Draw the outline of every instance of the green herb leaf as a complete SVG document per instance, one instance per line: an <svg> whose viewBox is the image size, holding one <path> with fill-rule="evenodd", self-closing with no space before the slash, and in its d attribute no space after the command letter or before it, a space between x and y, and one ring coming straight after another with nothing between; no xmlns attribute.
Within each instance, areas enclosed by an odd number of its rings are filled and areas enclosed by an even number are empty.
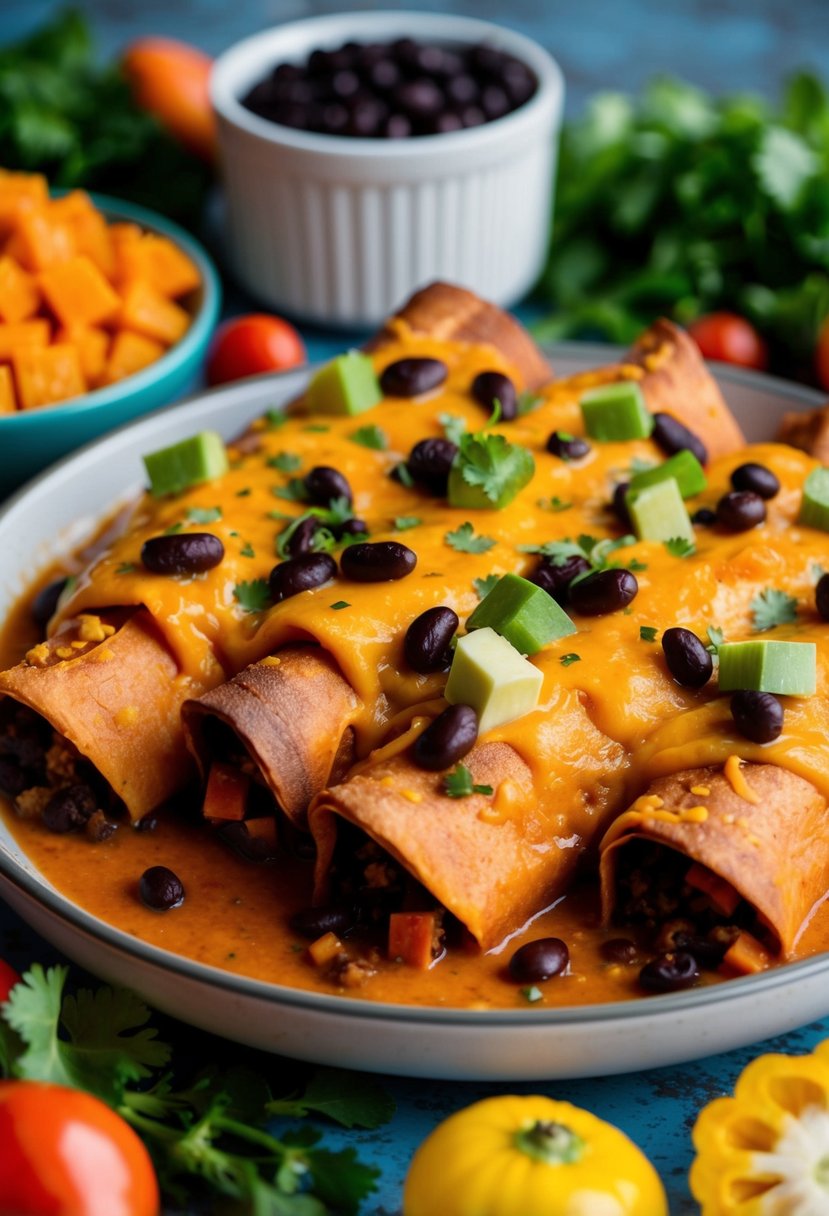
<svg viewBox="0 0 829 1216"><path fill-rule="evenodd" d="M658 632L658 628L649 626L640 626L639 633L640 640L649 643L655 642Z"/></svg>
<svg viewBox="0 0 829 1216"><path fill-rule="evenodd" d="M518 395L517 402L517 413L519 417L526 415L535 411L543 404L544 400L543 396L534 393L530 391L524 391Z"/></svg>
<svg viewBox="0 0 829 1216"><path fill-rule="evenodd" d="M134 572L137 568L136 563L124 562L119 564L114 572L118 575L126 574Z"/></svg>
<svg viewBox="0 0 829 1216"><path fill-rule="evenodd" d="M303 502L307 501L308 496L304 481L303 479L291 478L286 485L282 486L273 487L272 491L275 496L290 501L296 501Z"/></svg>
<svg viewBox="0 0 829 1216"><path fill-rule="evenodd" d="M522 987L520 992L527 1002L532 1003L538 1002L542 999L543 995L541 991L537 986L533 985L534 986Z"/></svg>
<svg viewBox="0 0 829 1216"><path fill-rule="evenodd" d="M501 434L478 433L462 435L455 464L460 470L462 478L467 485L480 487L485 497L497 505L506 496L511 497L532 478L535 466L531 453L525 447L510 443Z"/></svg>
<svg viewBox="0 0 829 1216"><path fill-rule="evenodd" d="M294 472L301 467L302 461L300 457L292 453L283 451L276 454L266 460L266 465L286 473Z"/></svg>
<svg viewBox="0 0 829 1216"><path fill-rule="evenodd" d="M253 548L247 541L240 551L240 555L244 557L251 558L255 557L255 552Z"/></svg>
<svg viewBox="0 0 829 1216"><path fill-rule="evenodd" d="M376 1129L391 1119L395 1110L395 1103L388 1093L366 1074L358 1074L332 1067L318 1068L301 1096L269 1102L267 1110L271 1114L300 1118L311 1113L324 1115L347 1128Z"/></svg>
<svg viewBox="0 0 829 1216"><path fill-rule="evenodd" d="M573 505L572 501L565 501L556 496L545 498L538 499L536 505L540 508L555 513L559 513L570 509Z"/></svg>
<svg viewBox="0 0 829 1216"><path fill-rule="evenodd" d="M197 507L189 508L186 512L186 517L189 522L200 524L206 524L218 521L222 519L222 511L220 507L216 506L211 508L201 508Z"/></svg>
<svg viewBox="0 0 829 1216"><path fill-rule="evenodd" d="M406 531L418 526L422 523L421 518L416 516L398 516L393 521L395 530L400 531Z"/></svg>
<svg viewBox="0 0 829 1216"><path fill-rule="evenodd" d="M446 774L443 781L444 791L447 796L455 799L477 794L488 796L493 793L493 788L488 785L474 784L471 772L468 767L459 763L454 770Z"/></svg>
<svg viewBox="0 0 829 1216"><path fill-rule="evenodd" d="M696 544L684 537L674 537L663 542L666 550L671 555L677 558L686 558L692 555L696 552Z"/></svg>
<svg viewBox="0 0 829 1216"><path fill-rule="evenodd" d="M473 525L469 522L465 522L457 530L444 533L444 541L458 552L477 554L489 551L496 543L494 539L484 536L476 536Z"/></svg>
<svg viewBox="0 0 829 1216"><path fill-rule="evenodd" d="M630 571L635 573L644 571L648 569L647 563L641 562L638 558L633 558L628 564L628 568Z"/></svg>
<svg viewBox="0 0 829 1216"><path fill-rule="evenodd" d="M560 660L559 660L562 666L567 667L572 664L581 661L581 656L575 652L571 652L560 656Z"/></svg>
<svg viewBox="0 0 829 1216"><path fill-rule="evenodd" d="M401 485L409 489L413 488L415 484L406 462L402 461L395 465L393 471Z"/></svg>
<svg viewBox="0 0 829 1216"><path fill-rule="evenodd" d="M270 595L268 583L263 577L250 581L243 581L235 586L233 592L234 597L241 607L248 612L257 612L262 611L270 604Z"/></svg>
<svg viewBox="0 0 829 1216"><path fill-rule="evenodd" d="M459 445L462 437L468 430L467 420L463 417L454 415L447 413L439 413L438 420L443 428L446 438L455 445Z"/></svg>
<svg viewBox="0 0 829 1216"><path fill-rule="evenodd" d="M171 535L175 535L182 531L184 524L181 522L177 522L172 524L164 530L163 535L167 536Z"/></svg>
<svg viewBox="0 0 829 1216"><path fill-rule="evenodd" d="M331 608L338 611L347 608L351 606L349 602L342 600L334 602L330 606Z"/></svg>
<svg viewBox="0 0 829 1216"><path fill-rule="evenodd" d="M263 418L267 425L267 430L276 430L284 426L287 421L287 414L282 410L278 410L271 408L266 411Z"/></svg>
<svg viewBox="0 0 829 1216"><path fill-rule="evenodd" d="M241 498L247 497L251 495L252 491L250 487L244 487L236 492L236 497Z"/></svg>
<svg viewBox="0 0 829 1216"><path fill-rule="evenodd" d="M750 605L753 617L753 625L756 632L767 631L781 624L794 622L797 617L797 599L784 592L774 588L767 588L752 600Z"/></svg>
<svg viewBox="0 0 829 1216"><path fill-rule="evenodd" d="M388 438L385 432L378 426L374 424L365 424L347 436L352 442L373 450L384 451L388 449Z"/></svg>
<svg viewBox="0 0 829 1216"><path fill-rule="evenodd" d="M305 433L326 433L330 431L330 426L325 424L309 424L302 428Z"/></svg>
<svg viewBox="0 0 829 1216"><path fill-rule="evenodd" d="M500 580L501 576L496 574L491 574L483 578L479 578L473 579L473 586L479 598L482 599L495 587Z"/></svg>
<svg viewBox="0 0 829 1216"><path fill-rule="evenodd" d="M724 632L720 629L714 626L707 626L707 635L709 639L709 643L705 648L713 655L717 655L720 646L724 640Z"/></svg>

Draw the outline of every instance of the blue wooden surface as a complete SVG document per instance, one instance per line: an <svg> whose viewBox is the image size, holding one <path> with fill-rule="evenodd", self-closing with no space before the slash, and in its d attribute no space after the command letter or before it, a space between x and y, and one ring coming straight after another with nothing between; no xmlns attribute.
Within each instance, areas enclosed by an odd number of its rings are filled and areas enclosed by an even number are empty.
<svg viewBox="0 0 829 1216"><path fill-rule="evenodd" d="M417 5L389 0L377 5L357 1L351 8L414 8L467 13L503 22L540 40L559 58L568 82L568 110L576 113L590 93L599 88L635 89L656 72L676 73L716 92L749 89L772 96L787 72L808 65L829 79L829 0L676 0L659 6L648 0L491 0L420 0ZM411 1153L440 1118L468 1103L493 1092L542 1092L581 1104L622 1127L651 1157L666 1183L673 1216L692 1216L697 1210L687 1191L687 1173L691 1158L690 1128L700 1107L713 1096L730 1090L745 1062L762 1050L805 1052L829 1033L829 1020L748 1049L677 1067L620 1077L518 1086L475 1085L388 1080L399 1106L393 1122L377 1133L327 1131L330 1145L351 1144L382 1169L379 1191L364 1207L365 1216L396 1216L400 1209L402 1183ZM95 0L80 5L96 26L102 51L111 54L138 34L153 33L189 39L214 54L242 36L275 22L344 8L334 0L247 0L241 5L218 0ZM56 952L0 907L0 954L21 966L57 960ZM56 9L53 0L0 0L0 36L4 41L29 31ZM308 328L304 332L311 360L326 358L342 347L342 336ZM198 1035L198 1057L233 1059L234 1047ZM173 1028L180 1050L192 1049L193 1034ZM233 311L246 305L238 295L230 298Z"/></svg>

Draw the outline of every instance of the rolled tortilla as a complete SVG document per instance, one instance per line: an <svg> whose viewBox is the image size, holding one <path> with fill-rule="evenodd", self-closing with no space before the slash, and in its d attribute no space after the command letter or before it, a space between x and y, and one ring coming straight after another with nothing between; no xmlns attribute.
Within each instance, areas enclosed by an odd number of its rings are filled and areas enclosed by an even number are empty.
<svg viewBox="0 0 829 1216"><path fill-rule="evenodd" d="M784 414L778 433L778 441L804 451L813 456L823 464L829 464L829 404L813 410L802 412L789 412Z"/></svg>
<svg viewBox="0 0 829 1216"><path fill-rule="evenodd" d="M0 693L29 707L42 717L96 769L133 820L138 820L192 780L193 770L186 751L180 717L181 700L202 688L182 674L147 610L140 609L129 614L119 613L99 617L83 616L56 635L30 650L25 661L0 674Z"/></svg>
<svg viewBox="0 0 829 1216"><path fill-rule="evenodd" d="M634 842L648 842L676 852L727 883L752 907L762 926L769 930L780 954L790 957L815 908L823 901L829 888L829 837L826 801L810 782L773 764L747 764L735 775L732 762L728 773L713 767L686 770L655 780L644 795L613 823L601 843L600 873L604 919L609 922L618 911L620 863Z"/></svg>

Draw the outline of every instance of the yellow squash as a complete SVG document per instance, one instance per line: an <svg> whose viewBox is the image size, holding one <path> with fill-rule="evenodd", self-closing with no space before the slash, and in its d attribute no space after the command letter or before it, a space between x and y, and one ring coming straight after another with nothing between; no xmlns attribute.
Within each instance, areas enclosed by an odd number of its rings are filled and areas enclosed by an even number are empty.
<svg viewBox="0 0 829 1216"><path fill-rule="evenodd" d="M426 1139L414 1156L405 1184L402 1216L667 1216L667 1204L661 1181L647 1158L621 1131L586 1111L543 1096L502 1096L483 1100L449 1117Z"/></svg>

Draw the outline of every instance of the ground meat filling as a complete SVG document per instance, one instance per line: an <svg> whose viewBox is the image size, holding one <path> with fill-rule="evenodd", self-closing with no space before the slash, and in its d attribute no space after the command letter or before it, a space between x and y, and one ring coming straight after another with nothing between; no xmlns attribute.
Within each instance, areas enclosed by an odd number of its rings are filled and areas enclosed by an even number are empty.
<svg viewBox="0 0 829 1216"><path fill-rule="evenodd" d="M82 830L92 841L98 842L108 838L118 828L115 820L121 809L115 796L100 776L69 742L56 733L46 720L27 707L7 698L0 705L0 791L12 801L16 813L23 818L40 821L48 829L58 834Z"/></svg>

